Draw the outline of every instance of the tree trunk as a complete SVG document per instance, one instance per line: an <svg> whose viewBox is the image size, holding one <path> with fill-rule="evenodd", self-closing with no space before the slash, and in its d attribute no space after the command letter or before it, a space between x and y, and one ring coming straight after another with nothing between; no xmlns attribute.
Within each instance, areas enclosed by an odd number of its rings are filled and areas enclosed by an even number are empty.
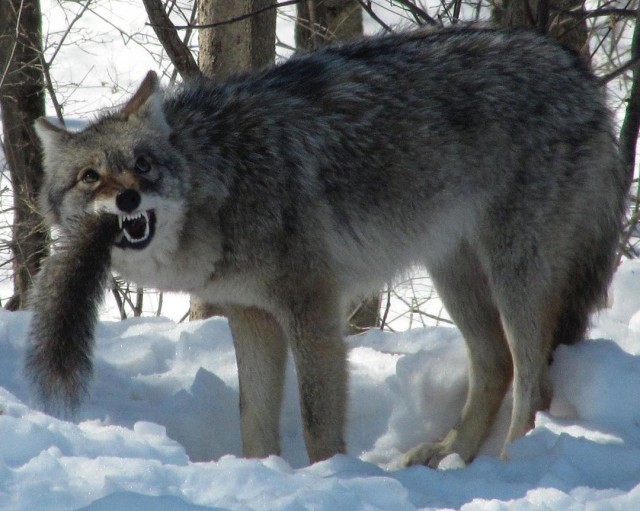
<svg viewBox="0 0 640 511"><path fill-rule="evenodd" d="M199 30L199 49L198 64L204 75L222 81L232 75L269 65L275 61L275 43L276 9L269 9L243 20ZM198 0L198 25L217 23L232 20L244 15L256 12L273 4L272 0ZM202 319L216 315L223 315L224 311L221 307L206 303L191 297L190 319Z"/></svg>
<svg viewBox="0 0 640 511"><path fill-rule="evenodd" d="M34 120L45 114L43 70L41 64L41 16L39 0L1 0L0 5L0 107L2 111L4 150L10 174L14 200L12 243L14 278L14 295L5 306L12 310L25 308L27 292L47 252L48 234L37 208L36 196L41 186L43 175L39 143L33 129Z"/></svg>
<svg viewBox="0 0 640 511"><path fill-rule="evenodd" d="M295 29L296 50L301 51L311 51L327 43L338 40L347 40L363 36L363 18L361 4L356 0L305 0L297 4L297 17ZM348 324L348 332L354 334L379 325L379 314L381 303L381 294L377 293L350 305Z"/></svg>
<svg viewBox="0 0 640 511"><path fill-rule="evenodd" d="M523 27L536 29L543 33L547 33L552 37L583 56L585 62L589 62L589 49L588 44L589 36L586 21L586 16L580 16L584 11L584 0L497 0L494 4L493 17L498 24L507 27Z"/></svg>
<svg viewBox="0 0 640 511"><path fill-rule="evenodd" d="M250 16L246 19L199 30L199 49L198 64L204 75L219 80L223 80L234 74L266 66L275 61L275 43L276 9L269 9L259 14ZM198 0L198 24L202 25L229 21L244 15L256 12L273 4L272 0Z"/></svg>

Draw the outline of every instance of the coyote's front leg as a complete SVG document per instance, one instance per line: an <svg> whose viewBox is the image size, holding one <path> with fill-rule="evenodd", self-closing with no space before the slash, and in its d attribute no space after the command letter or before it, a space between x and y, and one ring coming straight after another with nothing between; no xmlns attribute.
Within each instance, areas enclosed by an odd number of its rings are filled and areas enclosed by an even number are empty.
<svg viewBox="0 0 640 511"><path fill-rule="evenodd" d="M240 410L243 456L253 458L262 458L273 454L280 455L279 426L287 351L286 339L280 326L272 315L256 308L231 307L227 311L229 322L233 337L237 360L240 392Z"/></svg>
<svg viewBox="0 0 640 511"><path fill-rule="evenodd" d="M342 316L336 301L332 295L321 290L299 300L296 307L291 338L292 349L297 371L305 442L310 461L314 462L326 459L336 454L345 452L344 434L347 394L346 348L341 335Z"/></svg>

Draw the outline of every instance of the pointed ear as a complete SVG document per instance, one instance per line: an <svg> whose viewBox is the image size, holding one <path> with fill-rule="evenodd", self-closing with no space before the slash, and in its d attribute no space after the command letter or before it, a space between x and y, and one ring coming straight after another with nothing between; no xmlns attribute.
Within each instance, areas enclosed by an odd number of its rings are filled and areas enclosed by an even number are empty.
<svg viewBox="0 0 640 511"><path fill-rule="evenodd" d="M40 117L35 121L34 126L35 131L39 138L43 147L45 153L49 153L58 150L62 142L69 138L70 134L67 130L50 122L45 117Z"/></svg>
<svg viewBox="0 0 640 511"><path fill-rule="evenodd" d="M126 121L133 116L142 117L149 114L153 115L162 111L162 97L159 80L157 74L153 71L149 71L141 84L130 100L125 104L120 113Z"/></svg>

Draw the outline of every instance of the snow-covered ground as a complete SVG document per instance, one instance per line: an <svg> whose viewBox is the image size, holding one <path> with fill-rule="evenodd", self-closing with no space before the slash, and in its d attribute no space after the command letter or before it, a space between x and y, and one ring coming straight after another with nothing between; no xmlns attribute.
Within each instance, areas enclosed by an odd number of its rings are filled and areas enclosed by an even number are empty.
<svg viewBox="0 0 640 511"><path fill-rule="evenodd" d="M95 375L90 399L72 423L52 418L30 407L30 396L21 368L29 313L0 313L0 508L7 511L106 510L124 511L229 509L236 510L412 510L417 509L512 510L640 510L640 262L625 262L617 274L612 293L613 307L597 317L587 342L557 350L552 370L555 396L550 413L538 413L535 429L511 446L509 462L495 458L507 425L509 403L505 403L496 428L480 457L466 467L438 471L420 467L399 470L396 463L403 451L422 439L436 439L454 423L463 403L466 385L465 348L457 329L445 327L418 329L396 334L375 331L347 339L350 350L350 408L347 432L348 454L309 467L303 445L294 376L289 374L282 420L283 457L260 460L240 459L238 387L233 349L226 321L220 318L180 325L165 319L140 319L101 323L98 330Z"/></svg>
<svg viewBox="0 0 640 511"><path fill-rule="evenodd" d="M375 331L347 339L350 350L350 397L347 433L348 454L309 467L303 444L294 374L290 368L282 417L283 456L264 460L240 459L237 370L228 327L224 319L178 324L162 317L102 322L98 328L94 378L90 397L73 422L51 418L31 407L31 397L21 369L29 313L0 312L0 511L104 510L115 511L278 510L411 510L415 509L516 510L640 510L640 262L625 262L617 273L612 294L613 307L596 317L587 342L557 350L552 368L555 396L550 413L539 413L534 430L511 446L509 462L496 459L507 427L510 402L506 402L482 455L464 469L451 462L448 470L398 469L400 454L421 440L439 438L457 420L466 392L466 354L460 334L455 328L433 327L393 334ZM57 56L52 71L68 116L85 116L100 107L119 103L126 91L132 91L147 70L158 66L149 53L141 3L121 0L93 0L95 10L76 23L68 44ZM59 1L42 0L49 43L59 41L74 15L61 16ZM168 298L162 311L173 319L183 316L185 305ZM279 37L291 43L291 32L280 19ZM116 28L143 34L133 41L117 33ZM113 309L106 309L102 318L114 318ZM85 3L63 3L81 9Z"/></svg>

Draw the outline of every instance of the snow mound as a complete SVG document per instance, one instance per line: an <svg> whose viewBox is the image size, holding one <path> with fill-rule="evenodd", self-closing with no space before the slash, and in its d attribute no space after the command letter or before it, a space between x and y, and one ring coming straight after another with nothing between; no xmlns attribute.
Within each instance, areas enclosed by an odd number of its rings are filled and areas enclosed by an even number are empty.
<svg viewBox="0 0 640 511"><path fill-rule="evenodd" d="M310 466L304 450L294 373L290 363L282 419L283 456L259 460L240 459L237 374L233 346L226 321L220 318L180 325L165 319L139 319L99 324L94 378L89 399L73 422L59 420L32 409L29 391L21 370L28 313L0 312L0 493L3 511L108 510L130 511L144 509L180 511L220 510L392 510L439 509L490 510L575 510L640 509L640 292L640 263L626 262L617 274L612 291L613 307L597 316L588 341L556 350L552 371L555 396L549 413L539 413L533 431L510 446L507 463L496 458L508 425L510 402L507 398L481 456L467 466L454 457L443 460L443 471L417 467L397 469L401 453L419 441L436 440L454 424L464 403L467 382L465 347L456 328L426 328L400 333L374 332L350 338L350 402L347 432L348 454Z"/></svg>

